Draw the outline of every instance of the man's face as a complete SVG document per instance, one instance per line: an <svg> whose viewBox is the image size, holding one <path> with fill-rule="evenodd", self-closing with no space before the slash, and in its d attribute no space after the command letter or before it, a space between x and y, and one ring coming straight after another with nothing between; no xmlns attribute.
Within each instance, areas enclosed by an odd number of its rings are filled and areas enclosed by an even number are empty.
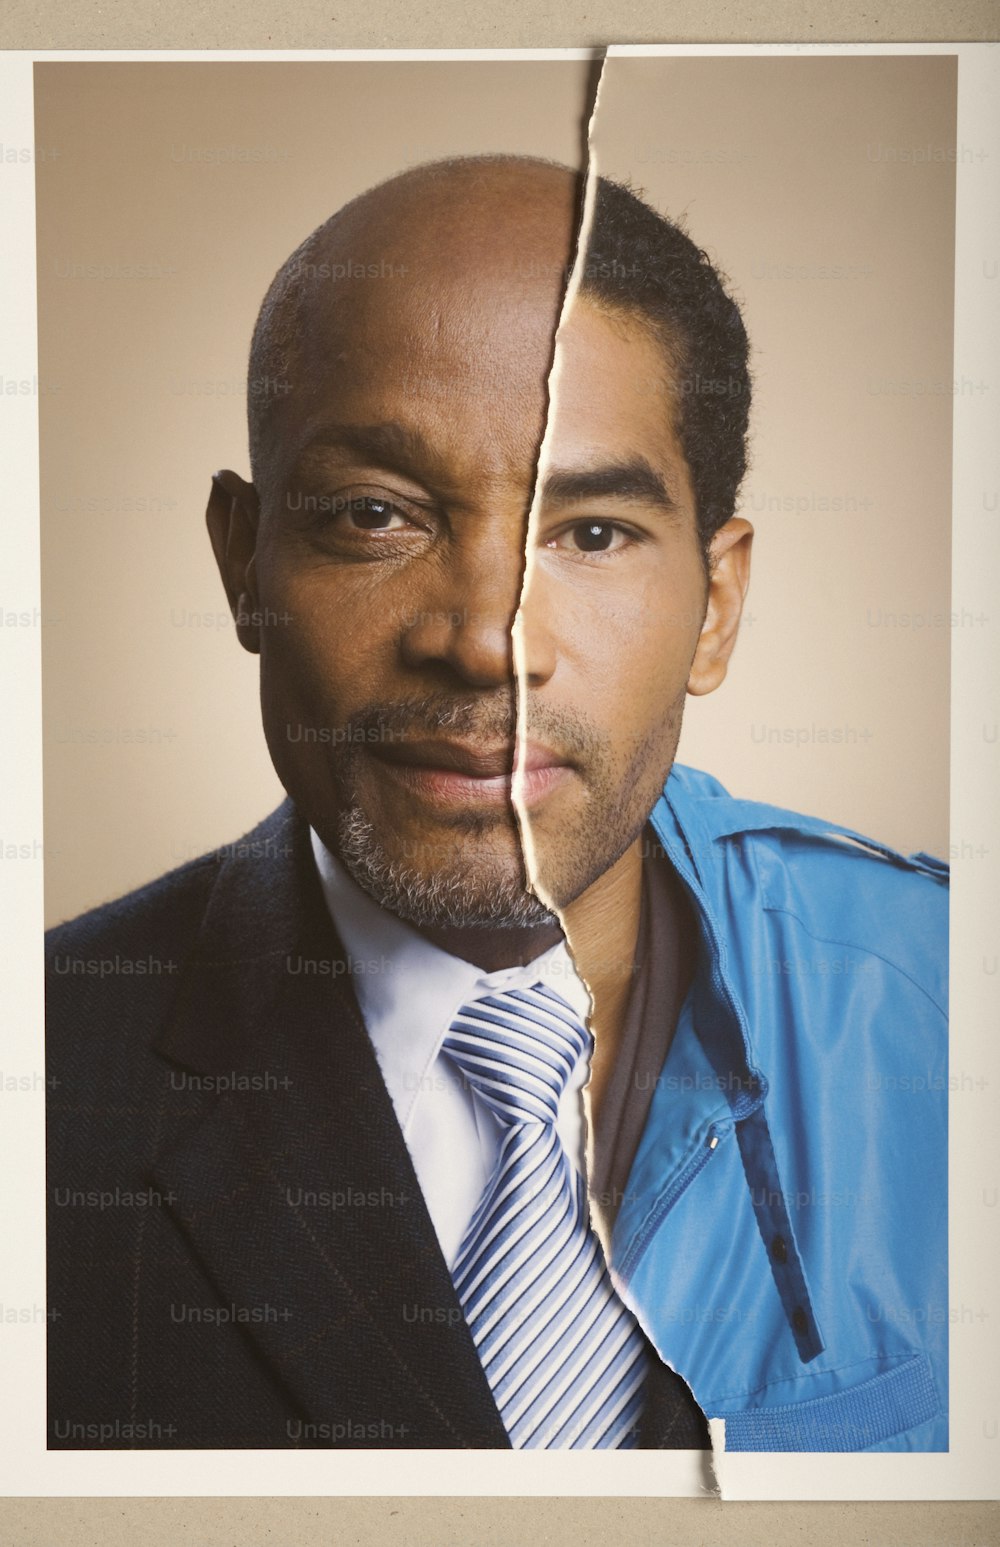
<svg viewBox="0 0 1000 1547"><path fill-rule="evenodd" d="M562 276L484 258L474 282L443 267L434 286L392 278L355 282L348 303L319 309L303 364L312 387L285 412L254 559L256 602L265 617L288 619L263 631L261 673L264 728L279 777L313 826L378 901L421 924L523 924L546 916L526 887L522 847L511 799L519 673L526 752L514 784L543 895L556 908L574 899L619 857L641 830L674 756L687 678L704 614L706 586L687 466L670 425L670 389L662 349L637 320L608 316L581 299L560 336L560 369L527 551L527 526L543 429ZM515 662L511 631L521 601Z"/></svg>

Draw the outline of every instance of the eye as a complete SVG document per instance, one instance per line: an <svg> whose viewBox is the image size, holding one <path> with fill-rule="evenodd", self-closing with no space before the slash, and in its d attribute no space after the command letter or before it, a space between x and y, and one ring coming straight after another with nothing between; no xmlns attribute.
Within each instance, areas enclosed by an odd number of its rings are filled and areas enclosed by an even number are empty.
<svg viewBox="0 0 1000 1547"><path fill-rule="evenodd" d="M635 540L633 534L616 522L606 520L579 521L548 540L546 546L580 554L601 554L625 547Z"/></svg>
<svg viewBox="0 0 1000 1547"><path fill-rule="evenodd" d="M386 498L373 495L337 495L332 501L331 515L335 518L341 518L341 524L359 531L394 531L405 530L410 524L402 510Z"/></svg>

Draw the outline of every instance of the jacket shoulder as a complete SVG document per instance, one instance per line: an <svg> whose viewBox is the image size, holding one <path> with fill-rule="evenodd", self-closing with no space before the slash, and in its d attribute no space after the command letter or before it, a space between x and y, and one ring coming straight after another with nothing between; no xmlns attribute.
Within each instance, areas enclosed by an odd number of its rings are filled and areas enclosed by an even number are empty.
<svg viewBox="0 0 1000 1547"><path fill-rule="evenodd" d="M55 956L91 956L105 949L118 950L142 940L156 942L185 933L185 925L198 925L221 862L214 850L188 862L116 899L88 910L74 918L50 928L45 935L47 963L51 966Z"/></svg>
<svg viewBox="0 0 1000 1547"><path fill-rule="evenodd" d="M767 835L789 854L807 855L818 864L857 865L858 860L876 864L885 873L919 874L945 887L949 876L948 863L924 851L908 853L834 821L758 801L732 797L717 779L700 771L675 764L665 787L664 800L675 814L679 829L702 849L723 838L739 839Z"/></svg>
<svg viewBox="0 0 1000 1547"><path fill-rule="evenodd" d="M268 853L292 811L291 802L286 801L242 838L194 858L116 899L93 908L46 931L46 956L49 963L56 952L70 955L93 954L102 949L122 949L123 942L158 941L178 938L197 930L218 875L227 859Z"/></svg>
<svg viewBox="0 0 1000 1547"><path fill-rule="evenodd" d="M787 914L814 939L840 943L882 959L918 983L942 1008L947 1001L948 863L924 852L908 854L838 823L761 802L732 798L716 778L686 767L673 771L664 794L703 879L735 932L741 929L740 908L753 900L767 912Z"/></svg>

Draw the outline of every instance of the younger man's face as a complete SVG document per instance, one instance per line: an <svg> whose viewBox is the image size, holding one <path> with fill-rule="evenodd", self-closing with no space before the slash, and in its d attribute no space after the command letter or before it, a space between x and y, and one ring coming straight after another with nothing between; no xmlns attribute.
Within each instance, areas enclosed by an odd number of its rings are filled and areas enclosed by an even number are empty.
<svg viewBox="0 0 1000 1547"><path fill-rule="evenodd" d="M560 369L551 405L546 395L573 215L569 195L554 215L551 196L526 209L530 263L485 241L472 216L452 221L443 254L429 234L401 232L377 279L355 279L316 296L301 363L302 389L283 408L248 581L265 621L259 640L264 731L280 779L323 839L380 902L417 923L460 925L532 923L546 914L526 888L522 844L510 796L517 708L528 750L514 782L543 894L557 908L578 897L638 836L674 757L685 693L704 617L707 587L688 468L671 425L671 385L662 348L638 319L608 315L583 298L574 306L560 338ZM548 429L530 533L527 527L547 410Z"/></svg>

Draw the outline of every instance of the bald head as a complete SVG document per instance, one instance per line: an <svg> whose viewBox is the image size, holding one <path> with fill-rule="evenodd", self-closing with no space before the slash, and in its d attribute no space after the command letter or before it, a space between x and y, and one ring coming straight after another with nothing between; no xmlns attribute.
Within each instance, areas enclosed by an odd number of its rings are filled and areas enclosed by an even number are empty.
<svg viewBox="0 0 1000 1547"><path fill-rule="evenodd" d="M411 169L361 194L325 221L287 259L270 286L259 314L251 348L249 414L251 460L257 488L267 485L277 446L320 398L332 374L409 369L414 390L442 390L441 373L415 370L418 341L440 336L461 348L460 331L475 302L484 300L498 325L527 325L529 315L553 336L573 257L582 193L581 174L557 163L508 155L447 160ZM387 312L398 318L397 340L406 359L380 360L365 352ZM482 343L471 331L465 342L471 349Z"/></svg>

